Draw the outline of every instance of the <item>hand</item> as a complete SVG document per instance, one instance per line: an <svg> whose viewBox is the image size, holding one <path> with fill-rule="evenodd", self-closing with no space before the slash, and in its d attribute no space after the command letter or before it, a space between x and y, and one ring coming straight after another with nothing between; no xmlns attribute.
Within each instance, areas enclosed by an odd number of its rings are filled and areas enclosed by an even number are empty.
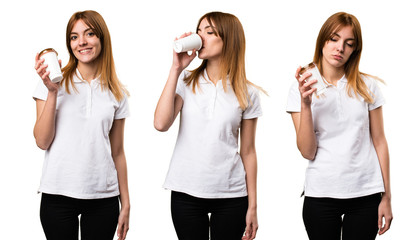
<svg viewBox="0 0 420 240"><path fill-rule="evenodd" d="M309 107L312 101L312 95L316 90L316 88L311 88L310 86L318 81L315 79L308 81L307 80L312 74L309 72L305 72L301 77L299 74L301 67L299 67L296 72L295 74L295 78L296 78L299 84L299 90L301 95L302 101L302 103L308 105Z"/></svg>
<svg viewBox="0 0 420 240"><path fill-rule="evenodd" d="M122 208L120 213L119 216L118 222L117 235L119 240L123 240L126 238L127 232L129 229L129 214L130 210L125 208Z"/></svg>
<svg viewBox="0 0 420 240"><path fill-rule="evenodd" d="M257 213L256 209L248 209L246 216L246 225L245 234L242 238L242 240L250 240L255 239L257 230L258 230L258 226Z"/></svg>
<svg viewBox="0 0 420 240"><path fill-rule="evenodd" d="M393 219L392 211L391 206L391 201L389 197L385 196L383 196L378 208L378 227L379 231L378 234L381 235L385 233L390 227L391 223ZM385 219L385 222L383 222L383 219Z"/></svg>
<svg viewBox="0 0 420 240"><path fill-rule="evenodd" d="M197 55L195 48L189 56L187 52L175 53L177 52L173 51L173 67L178 69L181 70L185 69L192 61ZM190 31L189 33L185 33L180 36L181 37L174 39L177 40L186 37L192 34Z"/></svg>
<svg viewBox="0 0 420 240"><path fill-rule="evenodd" d="M39 53L37 53L35 59L35 69L36 71L43 81L45 85L50 92L57 92L59 87L59 83L52 83L49 77L50 72L45 70L49 66L45 64L43 64L45 60L44 59L40 59ZM59 60L59 63L61 69L61 60Z"/></svg>

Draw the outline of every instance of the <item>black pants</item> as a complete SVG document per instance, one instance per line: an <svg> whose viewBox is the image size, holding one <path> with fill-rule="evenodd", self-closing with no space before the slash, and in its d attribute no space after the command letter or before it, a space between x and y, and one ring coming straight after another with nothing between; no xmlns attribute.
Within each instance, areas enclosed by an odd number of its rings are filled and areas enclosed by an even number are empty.
<svg viewBox="0 0 420 240"><path fill-rule="evenodd" d="M41 221L44 232L48 240L78 240L79 220L78 216L80 215L81 240L112 240L114 236L118 222L119 212L119 201L118 197L99 199L77 199L59 195L52 195L43 193L41 201L40 214Z"/></svg>
<svg viewBox="0 0 420 240"><path fill-rule="evenodd" d="M303 218L307 233L310 240L340 240L342 235L342 240L375 240L378 230L378 207L381 200L381 193L372 195L349 199L317 198L309 197L305 197L303 209Z"/></svg>
<svg viewBox="0 0 420 240"><path fill-rule="evenodd" d="M183 193L173 191L171 197L171 204L172 218L177 235L180 240L209 240L209 227L210 229L210 235L212 240L239 240L242 238L246 225L246 215L248 207L248 197L216 199L206 199L194 197ZM212 213L209 219L208 213Z"/></svg>

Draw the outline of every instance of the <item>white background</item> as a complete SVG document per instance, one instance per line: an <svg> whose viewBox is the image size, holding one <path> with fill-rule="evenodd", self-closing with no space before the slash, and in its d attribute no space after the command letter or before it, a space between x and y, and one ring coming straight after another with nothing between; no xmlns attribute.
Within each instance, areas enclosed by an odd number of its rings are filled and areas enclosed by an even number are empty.
<svg viewBox="0 0 420 240"><path fill-rule="evenodd" d="M92 9L97 11L104 17L110 30L117 73L130 92L131 117L126 120L126 136L125 145L129 174L129 182L132 208L128 239L176 239L170 215L170 192L161 187L165 177L176 138L178 127L178 120L166 134L156 131L153 126L153 115L155 107L168 75L172 59L172 40L186 31L194 31L199 17L210 11L220 11L232 13L240 19L244 27L247 41L246 61L248 78L268 91L269 96L262 96L264 115L258 121L257 150L259 165L258 188L259 239L307 239L301 216L303 198L299 198L303 185L306 160L302 159L296 147L294 130L291 118L285 111L287 95L297 67L312 60L317 34L324 21L335 12L344 11L354 14L360 21L363 33L364 47L360 67L361 71L379 76L386 81L386 85L380 85L388 103L384 107L385 128L390 150L394 221L391 230L378 239L417 239L418 199L418 170L420 166L418 152L419 121L418 92L419 44L420 40L418 10L414 1L401 0L397 1L341 1L305 0L289 2L260 0L248 1L209 0L205 1L122 1L50 1L41 0L37 1L4 1L0 2L1 55L0 59L1 79L1 164L0 171L2 220L1 227L1 239L44 239L39 217L40 196L37 192L42 167L44 152L36 147L32 132L35 121L35 102L31 97L39 78L34 71L34 59L36 52L48 47L54 47L65 65L69 57L65 45L65 31L68 19L76 11ZM195 68L200 62L197 58L189 68Z"/></svg>

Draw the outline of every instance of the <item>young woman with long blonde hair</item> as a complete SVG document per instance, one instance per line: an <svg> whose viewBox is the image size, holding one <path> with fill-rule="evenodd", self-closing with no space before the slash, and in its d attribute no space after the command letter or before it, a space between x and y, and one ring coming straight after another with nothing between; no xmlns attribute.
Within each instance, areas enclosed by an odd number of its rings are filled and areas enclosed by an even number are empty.
<svg viewBox="0 0 420 240"><path fill-rule="evenodd" d="M257 118L262 115L257 87L247 80L245 72L245 38L242 26L238 19L232 14L217 12L210 12L201 17L198 23L197 32L202 39L203 45L197 56L203 60L201 65L193 71L184 70L197 55L195 49L190 56L186 53L173 53L173 61L169 76L156 108L154 123L156 129L160 131L168 130L179 113L181 114L178 137L164 187L172 190L171 205L173 223L179 239L189 239L200 240L209 239L209 227L211 239L254 239L258 227L256 193L257 163L255 141ZM238 151L238 140L240 136L240 150ZM182 39L190 34L183 34Z"/></svg>
<svg viewBox="0 0 420 240"><path fill-rule="evenodd" d="M375 239L377 233L382 234L389 229L392 218L388 147L384 132L382 109L384 99L377 83L378 78L359 72L359 65L362 49L361 27L355 16L340 11L332 16L324 23L319 33L313 61L319 69L323 79L309 80L310 72L300 75L301 67L296 70L296 83L291 87L288 100L287 111L291 113L296 132L298 148L304 158L309 160L306 176L304 194L303 218L309 238L313 240L365 239ZM317 81L325 81L328 87L321 97L313 97L316 88L309 87Z"/></svg>
<svg viewBox="0 0 420 240"><path fill-rule="evenodd" d="M125 119L129 114L126 92L116 75L113 59L110 35L104 20L100 14L94 11L75 12L68 22L66 34L67 47L70 57L68 64L63 69L64 80L60 83L52 83L43 60L37 53L35 61L35 68L41 80L33 95L36 101L37 117L34 129L34 135L38 146L46 151L42 177L39 190L42 194L40 217L47 240L77 240L79 233L79 214L81 239L113 239L118 224L118 239L125 239L129 225L130 204L128 190L126 161L123 144ZM121 212L119 207L121 201Z"/></svg>

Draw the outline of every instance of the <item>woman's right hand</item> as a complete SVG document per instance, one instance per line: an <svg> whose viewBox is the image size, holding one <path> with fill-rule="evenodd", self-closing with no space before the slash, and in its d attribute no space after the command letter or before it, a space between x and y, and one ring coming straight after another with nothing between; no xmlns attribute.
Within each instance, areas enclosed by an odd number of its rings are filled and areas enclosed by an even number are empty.
<svg viewBox="0 0 420 240"><path fill-rule="evenodd" d="M175 53L177 52L173 51L173 62L172 67L180 71L181 71L187 67L197 55L195 48L190 56L187 52ZM189 33L185 33L180 36L180 37L175 39L175 41L182 38L186 37L192 34L190 31Z"/></svg>
<svg viewBox="0 0 420 240"><path fill-rule="evenodd" d="M59 83L52 83L49 77L50 71L46 71L46 68L49 66L45 64L44 63L45 60L40 58L39 53L37 53L35 59L35 69L36 71L43 81L49 92L57 92L59 87ZM61 66L61 60L59 60L60 68Z"/></svg>
<svg viewBox="0 0 420 240"><path fill-rule="evenodd" d="M299 90L301 95L302 103L308 106L310 106L312 101L312 96L313 94L316 90L316 88L311 88L310 86L318 81L315 79L308 81L306 80L312 75L310 72L306 72L302 75L299 75L299 73L301 69L301 67L299 67L296 72L295 77L297 80L299 84Z"/></svg>

